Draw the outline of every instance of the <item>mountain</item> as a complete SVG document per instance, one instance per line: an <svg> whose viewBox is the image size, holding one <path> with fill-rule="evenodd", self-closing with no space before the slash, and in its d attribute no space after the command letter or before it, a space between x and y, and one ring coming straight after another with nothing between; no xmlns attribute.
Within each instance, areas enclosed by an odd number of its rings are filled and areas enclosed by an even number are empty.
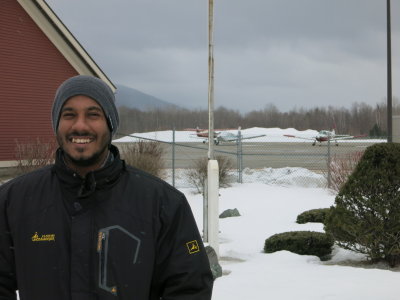
<svg viewBox="0 0 400 300"><path fill-rule="evenodd" d="M138 109L142 111L147 111L156 109L165 110L163 109L179 108L179 106L173 104L150 95L139 91L139 90L122 85L117 84L117 90L115 95L116 99L116 103L117 107L125 106L125 107Z"/></svg>

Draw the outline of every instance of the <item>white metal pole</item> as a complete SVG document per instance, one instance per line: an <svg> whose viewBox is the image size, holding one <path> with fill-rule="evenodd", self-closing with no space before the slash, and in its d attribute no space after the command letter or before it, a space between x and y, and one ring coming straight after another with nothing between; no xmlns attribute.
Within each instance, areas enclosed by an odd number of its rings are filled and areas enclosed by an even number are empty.
<svg viewBox="0 0 400 300"><path fill-rule="evenodd" d="M218 174L219 170L218 168L218 164L216 160L208 160L208 174L207 178L208 192L208 240L209 244L215 251L218 258L219 256L219 202L219 190L218 192L219 184L219 179Z"/></svg>
<svg viewBox="0 0 400 300"><path fill-rule="evenodd" d="M214 0L209 0L209 55L208 64L209 68L208 81L208 103L209 113L208 144L208 154L207 177L207 195L205 198L207 202L208 209L202 213L207 213L207 225L206 229L208 234L208 243L215 251L219 258L219 216L218 214L219 210L218 206L219 196L219 179L218 162L214 158L214 82L214 68L213 45L213 17L214 13L213 8L214 4Z"/></svg>
<svg viewBox="0 0 400 300"><path fill-rule="evenodd" d="M392 62L391 55L392 57L391 50L391 15L390 0L387 0L387 136L388 134L387 140L388 144L393 142L393 138L392 127L393 129L392 118L393 115L392 110Z"/></svg>
<svg viewBox="0 0 400 300"><path fill-rule="evenodd" d="M213 34L214 12L214 0L209 0L208 36L209 51L208 60L208 106L209 120L208 137L209 135L208 142L208 159L214 159L214 148L213 150L214 144L214 62L213 49L214 45L213 44Z"/></svg>

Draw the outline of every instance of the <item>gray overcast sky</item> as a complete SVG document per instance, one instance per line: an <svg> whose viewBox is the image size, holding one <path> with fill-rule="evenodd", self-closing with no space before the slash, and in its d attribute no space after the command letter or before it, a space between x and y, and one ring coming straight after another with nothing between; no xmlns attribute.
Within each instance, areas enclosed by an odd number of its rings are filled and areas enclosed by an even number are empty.
<svg viewBox="0 0 400 300"><path fill-rule="evenodd" d="M215 0L215 31L214 35L215 75L215 107L221 106L245 112L262 109L269 104L274 104L283 112L293 108L322 106L349 107L355 102L363 102L373 105L386 100L386 1L382 0ZM207 108L208 56L208 0L45 0L114 83L128 86L170 102L190 108ZM400 52L400 0L392 0L392 32L393 96L399 96Z"/></svg>

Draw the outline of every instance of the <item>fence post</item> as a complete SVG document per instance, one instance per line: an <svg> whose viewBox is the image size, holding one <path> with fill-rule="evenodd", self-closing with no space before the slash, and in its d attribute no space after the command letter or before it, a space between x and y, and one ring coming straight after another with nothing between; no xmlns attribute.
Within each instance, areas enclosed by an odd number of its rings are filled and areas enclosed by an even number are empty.
<svg viewBox="0 0 400 300"><path fill-rule="evenodd" d="M242 175L243 167L243 158L242 141L241 130L240 126L238 130L237 149L237 156L238 174L238 183L243 183Z"/></svg>
<svg viewBox="0 0 400 300"><path fill-rule="evenodd" d="M172 135L173 133L172 140L172 186L175 187L175 127L174 125Z"/></svg>
<svg viewBox="0 0 400 300"><path fill-rule="evenodd" d="M240 162L239 151L240 153L239 146L239 137L236 141L236 145L237 147L236 151L237 159L237 182L240 183Z"/></svg>
<svg viewBox="0 0 400 300"><path fill-rule="evenodd" d="M330 139L328 136L328 142L327 140L328 148L327 157L328 155L327 164L327 178L328 188L332 187L331 186L331 167L330 169L331 163L331 146Z"/></svg>

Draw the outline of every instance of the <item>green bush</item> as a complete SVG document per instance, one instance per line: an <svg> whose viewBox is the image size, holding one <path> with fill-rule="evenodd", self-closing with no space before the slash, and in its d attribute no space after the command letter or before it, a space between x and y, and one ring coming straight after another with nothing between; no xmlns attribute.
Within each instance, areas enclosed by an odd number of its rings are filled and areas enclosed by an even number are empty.
<svg viewBox="0 0 400 300"><path fill-rule="evenodd" d="M285 250L299 254L304 255L313 255L317 256L322 260L326 259L331 252L334 242L332 238L325 233L308 231L295 231L291 232L286 232L274 235L265 240L264 249L265 253L270 253L278 251Z"/></svg>
<svg viewBox="0 0 400 300"><path fill-rule="evenodd" d="M335 199L335 204L330 210L325 221L325 229L327 233L331 234L341 247L367 255L371 261L386 261L392 268L400 263L400 144L392 143L381 143L368 147L353 173L341 189Z"/></svg>
<svg viewBox="0 0 400 300"><path fill-rule="evenodd" d="M330 209L328 208L322 208L318 209L314 209L306 211L298 215L297 218L296 222L299 224L304 224L309 222L316 223L324 223L326 216Z"/></svg>

